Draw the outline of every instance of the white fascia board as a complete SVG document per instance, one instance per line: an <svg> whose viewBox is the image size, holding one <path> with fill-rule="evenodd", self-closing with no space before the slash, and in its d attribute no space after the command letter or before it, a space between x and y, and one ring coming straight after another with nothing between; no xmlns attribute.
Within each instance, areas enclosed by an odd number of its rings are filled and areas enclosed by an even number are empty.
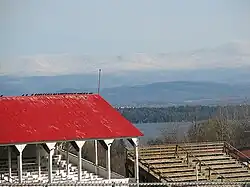
<svg viewBox="0 0 250 187"><path fill-rule="evenodd" d="M30 142L16 143L12 143L0 144L0 148L2 146L19 145L26 144L26 145L30 144L28 145L33 144L41 144L54 143L56 141L42 141L40 142ZM104 139L96 138L97 139L93 138L88 138L90 139L86 139L78 140L80 139L64 140L56 140L57 143L58 142L67 142L76 141L74 142L78 141L82 141L97 140L110 140L110 138L102 138ZM119 137L117 138L113 138L113 140L126 139L130 139L137 138L139 137Z"/></svg>

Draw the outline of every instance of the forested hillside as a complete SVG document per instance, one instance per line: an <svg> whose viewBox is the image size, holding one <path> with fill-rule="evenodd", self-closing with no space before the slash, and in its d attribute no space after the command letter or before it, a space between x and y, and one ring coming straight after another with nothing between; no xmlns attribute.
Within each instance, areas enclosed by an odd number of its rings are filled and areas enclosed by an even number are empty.
<svg viewBox="0 0 250 187"><path fill-rule="evenodd" d="M179 106L175 107L155 108L146 107L140 108L118 108L117 110L125 117L129 120L134 123L144 123L167 122L171 122L192 121L201 121L211 119L220 116L225 116L229 120L238 120L245 119L246 116L249 116L250 105L240 105L218 106L202 106Z"/></svg>
<svg viewBox="0 0 250 187"><path fill-rule="evenodd" d="M173 132L171 135L163 132L161 136L155 139L151 139L147 142L150 144L160 144L177 142L181 141L190 142L217 141L225 141L233 145L238 148L250 147L250 135L250 105L243 104L245 105L214 106L181 106L177 107L157 108L122 108L118 109L126 118L134 123L138 123L171 122L189 121L193 122L188 132L183 134L182 139L178 139L177 132Z"/></svg>

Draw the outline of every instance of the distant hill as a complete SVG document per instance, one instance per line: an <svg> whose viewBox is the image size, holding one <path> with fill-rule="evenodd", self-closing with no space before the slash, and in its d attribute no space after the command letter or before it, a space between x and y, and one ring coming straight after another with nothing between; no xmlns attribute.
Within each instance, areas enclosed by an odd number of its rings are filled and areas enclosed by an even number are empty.
<svg viewBox="0 0 250 187"><path fill-rule="evenodd" d="M242 103L246 97L250 96L250 83L245 82L240 84L219 83L207 81L180 81L158 82L147 84L138 84L136 77L134 81L135 86L122 86L106 87L101 90L101 95L114 105L122 106L126 105L141 106L158 106L203 104L219 104L238 103ZM96 92L97 79L90 76L88 78L81 75L64 75L66 76L23 77L19 78L17 77L0 77L0 94L7 95L20 95L24 93L32 94L33 93L46 92L44 93L53 92ZM102 86L105 85L112 86L112 77L106 78L106 82L102 82Z"/></svg>
<svg viewBox="0 0 250 187"><path fill-rule="evenodd" d="M158 106L192 104L217 104L238 103L243 102L244 99L250 95L250 84L236 84L232 85L224 83L220 83L201 81L200 82L194 81L173 81L171 82L160 82L131 86L121 86L109 88L105 88L101 90L101 95L114 105L118 105L149 106L147 105ZM86 87L75 77L73 80L67 79L67 76L61 76L61 80L57 77L51 79L48 77L35 77L34 80L29 78L25 79L25 78L18 79L12 78L4 78L9 81L0 82L0 94L9 95L20 95L24 93L49 92L96 92L96 88L91 87L87 87L92 85L88 84Z"/></svg>
<svg viewBox="0 0 250 187"><path fill-rule="evenodd" d="M179 105L183 105L187 104L191 105L202 104L227 104L240 103L245 102L246 98L250 95L250 85L231 85L223 83L205 82L176 81L174 82L160 82L142 85L132 86L123 86L111 88L106 88L101 90L101 95L110 102L114 105L122 106L126 105L133 106L160 106ZM65 90L68 92L84 92L84 89L72 89L68 88L68 89L59 90L59 92L65 92Z"/></svg>
<svg viewBox="0 0 250 187"><path fill-rule="evenodd" d="M102 90L101 94L109 101L113 104L130 105L158 105L193 104L217 104L238 103L243 101L246 97L250 95L250 85L231 85L223 83L203 82L190 82L178 81L176 82L159 82L150 84L134 86L130 87L123 87L107 88Z"/></svg>
<svg viewBox="0 0 250 187"><path fill-rule="evenodd" d="M250 84L250 73L249 75L250 68L242 68L220 68L206 69L184 70L162 70L140 71L118 72L110 74L103 72L102 76L101 85L102 88L106 88L124 86L140 85L144 85L156 82L178 82L184 80L188 82L221 82L229 84ZM79 89L83 90L90 89L95 92L97 89L97 73L95 74L74 74L51 76L12 76L8 75L4 76L0 76L0 93L6 95L17 95L25 93L44 92L55 92L59 90L68 89Z"/></svg>

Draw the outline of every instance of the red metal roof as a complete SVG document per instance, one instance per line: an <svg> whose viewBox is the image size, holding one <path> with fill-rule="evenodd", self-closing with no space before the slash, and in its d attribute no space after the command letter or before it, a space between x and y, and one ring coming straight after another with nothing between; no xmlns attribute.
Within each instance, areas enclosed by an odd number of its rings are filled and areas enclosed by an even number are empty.
<svg viewBox="0 0 250 187"><path fill-rule="evenodd" d="M126 137L136 137L144 135L99 95L73 94L65 94L63 95L50 95L28 96L0 97L0 144L9 144L35 142L72 140L87 139L102 139Z"/></svg>

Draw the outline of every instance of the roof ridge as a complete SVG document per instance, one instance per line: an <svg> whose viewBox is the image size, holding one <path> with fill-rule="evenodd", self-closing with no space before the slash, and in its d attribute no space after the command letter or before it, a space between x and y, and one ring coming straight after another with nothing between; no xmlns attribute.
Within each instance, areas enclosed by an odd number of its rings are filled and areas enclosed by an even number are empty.
<svg viewBox="0 0 250 187"><path fill-rule="evenodd" d="M6 95L0 95L0 98L11 97L23 97L27 96L28 97L33 96L31 97L36 96L48 96L63 95L94 95L94 93L92 92L71 92L73 93L67 92L63 92L59 93L39 93L25 94L12 96L8 95L10 96Z"/></svg>
<svg viewBox="0 0 250 187"><path fill-rule="evenodd" d="M46 96L61 95L91 95L94 93L90 92L70 92L72 93L68 92L63 92L59 93L35 93L28 95L30 94L22 94L22 96Z"/></svg>

